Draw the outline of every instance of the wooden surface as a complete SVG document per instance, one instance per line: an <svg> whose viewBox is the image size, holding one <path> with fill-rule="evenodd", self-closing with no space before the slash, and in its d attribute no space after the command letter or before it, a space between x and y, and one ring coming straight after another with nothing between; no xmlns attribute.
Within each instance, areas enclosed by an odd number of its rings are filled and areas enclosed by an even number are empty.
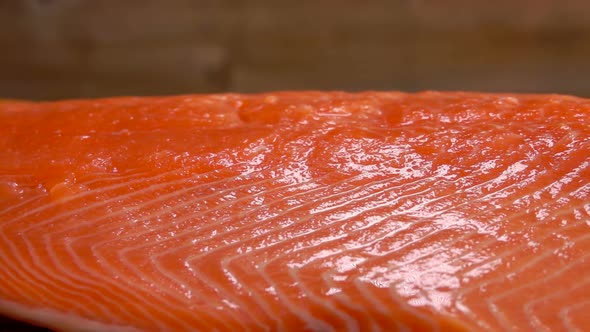
<svg viewBox="0 0 590 332"><path fill-rule="evenodd" d="M374 0L368 1L317 0L287 1L255 0L215 0L126 1L36 0L20 1L0 0L0 97L47 99L115 95L137 95L232 91L249 92L285 89L344 89L349 90L382 89L420 90L427 89L462 89L466 90L559 92L590 96L590 11L590 4L586 1L531 0L486 2L462 0L436 1L429 0L399 1Z"/></svg>

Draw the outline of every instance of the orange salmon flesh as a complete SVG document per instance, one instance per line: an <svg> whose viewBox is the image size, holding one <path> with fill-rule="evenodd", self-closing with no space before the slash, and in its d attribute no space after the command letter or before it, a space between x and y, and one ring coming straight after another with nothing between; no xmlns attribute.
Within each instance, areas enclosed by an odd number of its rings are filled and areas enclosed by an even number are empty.
<svg viewBox="0 0 590 332"><path fill-rule="evenodd" d="M402 93L398 92L280 92L254 95L227 94L162 97L129 97L49 102L0 101L0 314L61 331L322 331L583 331L590 327L590 100L570 96L447 92Z"/></svg>

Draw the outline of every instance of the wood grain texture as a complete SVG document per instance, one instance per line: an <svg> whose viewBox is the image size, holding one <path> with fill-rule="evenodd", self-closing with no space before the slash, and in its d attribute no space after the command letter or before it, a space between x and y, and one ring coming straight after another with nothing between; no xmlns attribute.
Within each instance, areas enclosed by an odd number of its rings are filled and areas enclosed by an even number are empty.
<svg viewBox="0 0 590 332"><path fill-rule="evenodd" d="M117 95L142 95L229 91L248 92L288 89L399 89L403 90L446 89L529 92L555 92L590 95L590 89L585 79L590 73L590 5L582 0L502 1L491 3L454 0L441 4L435 1L395 1L373 0L367 2L330 0L289 2L264 0L248 1L137 1L30 0L21 2L0 1L0 97L47 99Z"/></svg>

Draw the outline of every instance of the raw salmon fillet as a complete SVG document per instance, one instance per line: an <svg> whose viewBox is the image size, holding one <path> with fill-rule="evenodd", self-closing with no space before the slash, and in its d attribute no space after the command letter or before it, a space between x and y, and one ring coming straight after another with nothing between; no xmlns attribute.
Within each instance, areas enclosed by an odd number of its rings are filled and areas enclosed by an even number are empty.
<svg viewBox="0 0 590 332"><path fill-rule="evenodd" d="M84 331L487 331L588 331L590 327L590 100L565 96L427 92L412 94L398 93L282 92L256 95L222 94L148 98L121 98L34 103L15 101L0 102L0 314L59 330Z"/></svg>

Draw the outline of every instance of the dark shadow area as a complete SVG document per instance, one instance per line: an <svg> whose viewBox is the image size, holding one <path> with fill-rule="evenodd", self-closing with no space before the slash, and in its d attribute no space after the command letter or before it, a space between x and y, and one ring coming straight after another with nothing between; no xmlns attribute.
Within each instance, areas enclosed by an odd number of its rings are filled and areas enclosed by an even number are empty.
<svg viewBox="0 0 590 332"><path fill-rule="evenodd" d="M5 317L0 315L0 332L51 332L52 330L40 327L22 322Z"/></svg>

